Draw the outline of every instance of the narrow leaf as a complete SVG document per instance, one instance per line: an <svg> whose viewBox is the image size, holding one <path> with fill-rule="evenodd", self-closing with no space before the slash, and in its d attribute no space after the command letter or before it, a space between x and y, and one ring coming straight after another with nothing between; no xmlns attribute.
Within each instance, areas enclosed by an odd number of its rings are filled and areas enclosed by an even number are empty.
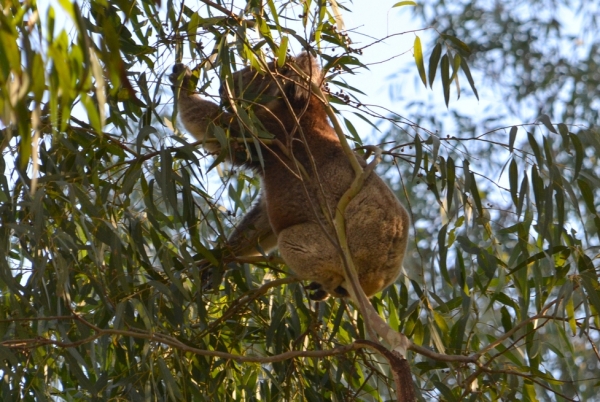
<svg viewBox="0 0 600 402"><path fill-rule="evenodd" d="M518 264L508 272L508 275L511 275L522 268L532 263L548 256L552 256L556 254L564 252L570 250L565 246L558 246L551 248L549 248L530 257L523 261Z"/></svg>
<svg viewBox="0 0 600 402"><path fill-rule="evenodd" d="M514 149L514 145L516 137L516 135L518 131L518 127L514 126L512 127L511 128L509 134L509 151L512 153Z"/></svg>
<svg viewBox="0 0 600 402"><path fill-rule="evenodd" d="M515 206L519 205L518 204L518 169L516 161L512 159L509 166L509 180L511 197Z"/></svg>
<svg viewBox="0 0 600 402"><path fill-rule="evenodd" d="M394 8L404 6L416 6L417 4L416 2L412 1L400 1L392 6L392 8Z"/></svg>
<svg viewBox="0 0 600 402"><path fill-rule="evenodd" d="M521 184L519 192L519 197L517 207L517 216L520 217L524 204L525 196L528 192L528 187L529 183L527 174L525 172L525 174L521 182Z"/></svg>
<svg viewBox="0 0 600 402"><path fill-rule="evenodd" d="M441 44L438 43L434 48L430 57L429 62L428 70L429 76L429 83L431 89L435 78L437 67L440 60L442 48Z"/></svg>
<svg viewBox="0 0 600 402"><path fill-rule="evenodd" d="M596 213L596 209L594 203L594 195L592 189L587 181L583 179L579 179L577 182L586 205L591 213L594 214Z"/></svg>
<svg viewBox="0 0 600 402"><path fill-rule="evenodd" d="M536 140L534 135L530 132L528 132L528 140L531 148L536 158L537 163L540 168L543 166L544 162L539 146Z"/></svg>
<svg viewBox="0 0 600 402"><path fill-rule="evenodd" d="M447 107L449 103L450 89L450 75L449 58L447 54L442 57L440 66L441 72L442 84L443 88L445 103Z"/></svg>
<svg viewBox="0 0 600 402"><path fill-rule="evenodd" d="M471 54L471 50L468 45L467 45L456 37L450 35L442 34L443 38L451 41L456 47L458 49L463 52L467 57Z"/></svg>
<svg viewBox="0 0 600 402"><path fill-rule="evenodd" d="M465 58L464 60L464 57L461 61L461 67L465 75L466 76L471 88L473 91L477 99L479 100L479 98L477 90L475 86L474 81L467 63Z"/></svg>
<svg viewBox="0 0 600 402"><path fill-rule="evenodd" d="M557 126L563 141L563 147L567 149L568 149L569 143L569 132L567 126L563 123L559 123Z"/></svg>
<svg viewBox="0 0 600 402"><path fill-rule="evenodd" d="M288 45L288 36L284 36L281 41L278 51L277 56L277 63L278 67L283 67L284 63L285 64Z"/></svg>
<svg viewBox="0 0 600 402"><path fill-rule="evenodd" d="M545 114L542 114L538 119L538 121L541 121L548 130L554 133L558 133L552 124L549 116Z"/></svg>
<svg viewBox="0 0 600 402"><path fill-rule="evenodd" d="M450 212L452 202L455 182L455 165L453 159L449 157L446 165L447 173L447 208Z"/></svg>
<svg viewBox="0 0 600 402"><path fill-rule="evenodd" d="M446 245L447 223L441 229L438 234L439 261L439 265L442 276L446 282L449 286L452 282L449 275L447 268L447 253L448 249Z"/></svg>
<svg viewBox="0 0 600 402"><path fill-rule="evenodd" d="M420 38L416 35L414 43L414 56L418 71L423 84L427 87L426 75L424 65L421 43Z"/></svg>
<svg viewBox="0 0 600 402"><path fill-rule="evenodd" d="M571 133L569 136L573 145L575 149L575 171L574 175L573 180L576 180L578 176L582 166L583 162L584 152L583 147L579 138L577 135Z"/></svg>
<svg viewBox="0 0 600 402"><path fill-rule="evenodd" d="M422 157L422 146L421 141L419 135L417 135L416 134L414 143L415 149L415 162L413 170L413 180L414 180L418 173L420 168Z"/></svg>

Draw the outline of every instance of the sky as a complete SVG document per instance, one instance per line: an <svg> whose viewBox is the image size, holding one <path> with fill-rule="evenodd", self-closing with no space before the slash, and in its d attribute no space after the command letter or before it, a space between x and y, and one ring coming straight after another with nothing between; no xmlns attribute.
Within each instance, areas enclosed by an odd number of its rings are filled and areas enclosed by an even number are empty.
<svg viewBox="0 0 600 402"><path fill-rule="evenodd" d="M431 108L431 112L441 117L450 110L445 106L439 71L432 89L425 88L418 75L413 53L413 46L416 36L420 37L426 67L433 47L432 42L437 38L437 34L433 29L423 26L421 21L413 17L413 6L392 7L397 1L382 0L377 2L375 7L372 2L356 1L349 5L351 12L342 12L346 27L351 33L351 37L357 45L366 45L382 38L386 39L365 49L360 59L369 66L369 70L362 70L355 76L347 75L343 76L349 84L365 92L365 103L382 106L398 114L406 116L406 112L401 108L411 100L426 102ZM480 95L479 101L471 94L466 78L461 71L459 79L462 90L459 100L454 85L452 85L449 107L460 109L462 113L480 117L488 113L491 105L503 103L496 92L487 90L481 85L482 79L472 70L476 86ZM373 128L358 119L351 119L360 133L373 133ZM455 135L452 119L446 119L445 125L451 132L439 134L444 137L446 134Z"/></svg>

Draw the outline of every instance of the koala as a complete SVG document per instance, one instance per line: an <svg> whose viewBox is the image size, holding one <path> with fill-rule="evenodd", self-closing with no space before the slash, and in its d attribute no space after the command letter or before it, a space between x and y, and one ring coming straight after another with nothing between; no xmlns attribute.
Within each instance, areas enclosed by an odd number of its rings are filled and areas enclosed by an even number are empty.
<svg viewBox="0 0 600 402"><path fill-rule="evenodd" d="M331 221L340 198L349 188L355 177L354 171L329 120L323 102L310 91L310 83L291 68L288 61L281 69L275 62L268 63L268 71L262 73L247 67L233 74L232 79L239 87L236 96L222 88L220 96L225 97L224 108L198 95L190 85L191 71L181 64L175 66L170 77L178 104L179 116L187 131L200 140L214 138L215 126L228 129L231 137L248 137L247 145L254 143L250 137L265 131L274 138L268 145L261 143L262 164L256 156L259 150L241 146L239 141L232 145L228 160L233 164L252 168L260 175L262 182L260 199L241 220L228 238L229 248L235 256L257 255L259 248L266 252L276 247L287 265L300 279L310 281L311 299L322 300L329 296L348 297L343 261ZM362 289L369 298L395 281L399 274L407 245L410 221L408 213L386 184L374 173L370 173L356 197L351 200L345 212L347 240ZM322 85L322 73L315 59L306 52L291 60L315 84ZM259 122L258 128L248 127L233 112L233 104L240 109L239 99L246 100L248 114L252 113ZM211 142L204 145L208 151L220 151L221 144ZM366 166L365 160L357 154L361 166Z"/></svg>

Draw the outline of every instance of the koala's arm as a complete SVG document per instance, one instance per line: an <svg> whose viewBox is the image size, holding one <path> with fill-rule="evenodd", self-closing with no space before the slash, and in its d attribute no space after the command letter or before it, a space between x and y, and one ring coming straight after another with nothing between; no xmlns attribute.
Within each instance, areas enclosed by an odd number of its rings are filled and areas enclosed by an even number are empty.
<svg viewBox="0 0 600 402"><path fill-rule="evenodd" d="M267 215L265 198L262 194L259 201L248 211L237 225L231 234L228 239L228 247L234 255L239 257L246 256L260 255L259 246L265 254L277 246L277 238L272 229Z"/></svg>
<svg viewBox="0 0 600 402"><path fill-rule="evenodd" d="M173 68L173 72L169 76L172 86L173 92L177 99L179 114L181 120L187 131L199 140L204 140L210 138L214 138L210 132L212 124L223 127L230 127L234 136L238 136L240 131L235 118L232 114L222 111L216 103L203 98L194 92L190 82L192 74L188 67L182 64L176 64ZM219 151L220 146L217 142L211 142L204 145L205 148L211 152Z"/></svg>

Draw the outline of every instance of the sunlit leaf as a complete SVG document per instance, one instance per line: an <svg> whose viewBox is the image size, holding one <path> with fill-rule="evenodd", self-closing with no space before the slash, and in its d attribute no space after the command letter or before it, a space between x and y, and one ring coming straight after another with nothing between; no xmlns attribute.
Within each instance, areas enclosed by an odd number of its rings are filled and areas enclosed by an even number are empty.
<svg viewBox="0 0 600 402"><path fill-rule="evenodd" d="M392 7L392 8L405 6L409 5L412 6L416 6L417 4L416 2L412 1L401 1L397 3L395 3Z"/></svg>
<svg viewBox="0 0 600 402"><path fill-rule="evenodd" d="M414 46L413 44L415 62L421 79L424 85L427 86L427 81L424 64L423 56L422 52L421 43L419 36L415 36Z"/></svg>

